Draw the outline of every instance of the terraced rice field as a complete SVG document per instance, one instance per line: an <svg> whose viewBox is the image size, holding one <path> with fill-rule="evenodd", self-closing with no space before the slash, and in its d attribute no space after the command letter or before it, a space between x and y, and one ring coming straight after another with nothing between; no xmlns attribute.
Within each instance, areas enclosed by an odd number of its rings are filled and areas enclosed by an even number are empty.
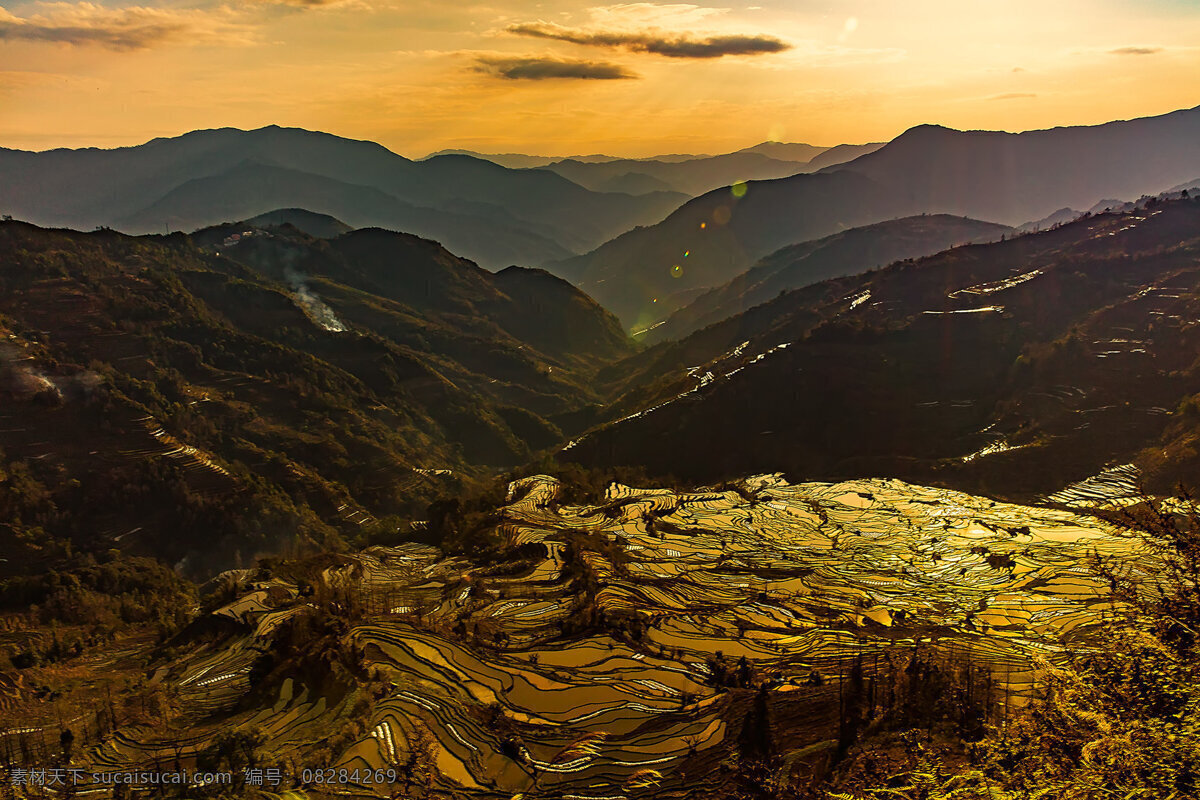
<svg viewBox="0 0 1200 800"><path fill-rule="evenodd" d="M253 723L266 733L273 758L300 762L351 714L352 697L326 698L299 678L286 680L275 699L252 711L234 709L250 686L252 666L285 621L318 603L357 603L367 610L343 638L385 687L354 740L334 757L338 767L399 770L411 782L412 765L424 757L432 766L432 786L451 796L511 798L514 794L592 800L660 796L701 796L722 781L721 764L730 758L755 691L765 685L781 750L806 748L831 738L843 684L855 668L883 686L897 653L918 650L948 665L965 663L994 681L993 706L1020 706L1065 642L1086 646L1114 610L1088 565L1094 553L1117 556L1147 572L1154 567L1135 539L1079 513L1002 504L983 498L890 480L789 484L777 476L758 476L730 489L684 493L613 485L601 506L560 506L556 481L542 476L513 483L500 528L512 554L504 564L477 564L422 545L370 549L324 572L325 600L277 577L256 580L238 600L214 612L242 631L184 654L164 675L196 715L233 714L222 725ZM158 762L202 749L207 735L154 740L129 731L109 741L91 756L103 768ZM338 786L339 794L373 797L408 787Z"/></svg>

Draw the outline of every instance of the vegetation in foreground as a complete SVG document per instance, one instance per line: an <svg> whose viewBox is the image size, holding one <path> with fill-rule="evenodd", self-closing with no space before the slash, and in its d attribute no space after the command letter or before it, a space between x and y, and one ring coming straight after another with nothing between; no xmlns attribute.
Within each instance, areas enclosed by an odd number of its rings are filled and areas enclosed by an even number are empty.
<svg viewBox="0 0 1200 800"><path fill-rule="evenodd" d="M1093 800L1101 798L1158 798L1180 800L1200 794L1200 514L1189 498L1181 504L1152 500L1108 516L1137 535L1162 558L1163 569L1152 585L1130 579L1128 566L1098 557L1093 567L1110 582L1114 612L1110 636L1096 648L1074 650L1066 664L1048 670L1037 700L1002 727L988 726L979 737L964 737L947 725L903 726L864 737L830 776L829 787L807 795L839 800L889 798L912 800ZM766 797L790 797L790 787L766 787Z"/></svg>

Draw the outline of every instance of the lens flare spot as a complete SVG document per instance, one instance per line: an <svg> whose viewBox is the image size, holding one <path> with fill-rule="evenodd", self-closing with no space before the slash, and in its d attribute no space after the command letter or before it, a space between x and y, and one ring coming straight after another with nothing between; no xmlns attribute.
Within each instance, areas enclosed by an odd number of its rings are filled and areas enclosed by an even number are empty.
<svg viewBox="0 0 1200 800"><path fill-rule="evenodd" d="M701 222L699 227L702 229L705 229L707 224L706 222Z"/></svg>
<svg viewBox="0 0 1200 800"><path fill-rule="evenodd" d="M683 253L683 257L686 258L690 255L690 250L688 250Z"/></svg>
<svg viewBox="0 0 1200 800"><path fill-rule="evenodd" d="M735 183L731 187L731 193L736 199L745 196L748 187L745 181Z"/></svg>
<svg viewBox="0 0 1200 800"><path fill-rule="evenodd" d="M676 264L671 267L671 273L672 277L676 278L680 278L683 274L683 270L682 265Z"/></svg>
<svg viewBox="0 0 1200 800"><path fill-rule="evenodd" d="M715 208L712 215L713 217L713 221L718 225L723 225L727 223L732 215L729 207L723 205Z"/></svg>

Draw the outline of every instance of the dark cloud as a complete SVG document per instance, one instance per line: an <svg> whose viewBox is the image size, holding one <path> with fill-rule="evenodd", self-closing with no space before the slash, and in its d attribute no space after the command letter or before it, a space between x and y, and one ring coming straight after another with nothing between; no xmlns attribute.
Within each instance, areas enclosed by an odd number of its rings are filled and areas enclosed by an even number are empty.
<svg viewBox="0 0 1200 800"><path fill-rule="evenodd" d="M543 57L516 57L512 58L480 57L476 63L476 70L507 79L516 80L575 79L607 80L636 78L639 76L614 63L558 59Z"/></svg>
<svg viewBox="0 0 1200 800"><path fill-rule="evenodd" d="M135 27L110 29L99 27L63 26L29 24L15 25L0 19L0 40L19 40L77 45L97 45L115 50L133 50L144 49L179 36L187 30L186 26L175 24L144 25Z"/></svg>
<svg viewBox="0 0 1200 800"><path fill-rule="evenodd" d="M1160 47L1146 47L1130 46L1113 49L1109 51L1110 54L1117 55L1133 55L1138 56L1155 54L1160 52L1164 49Z"/></svg>
<svg viewBox="0 0 1200 800"><path fill-rule="evenodd" d="M141 7L121 8L108 8L91 3L52 4L46 13L24 17L15 15L0 7L0 41L24 41L53 43L77 46L97 46L120 51L141 50L170 41L197 41L221 35L228 31L223 10L210 14L195 10L187 11Z"/></svg>
<svg viewBox="0 0 1200 800"><path fill-rule="evenodd" d="M551 23L536 22L513 25L505 29L512 34L562 41L583 45L623 49L675 58L705 59L733 55L755 55L781 52L790 49L790 45L774 37L762 35L729 35L694 38L687 36L670 37L657 33L645 33L590 31L569 28Z"/></svg>

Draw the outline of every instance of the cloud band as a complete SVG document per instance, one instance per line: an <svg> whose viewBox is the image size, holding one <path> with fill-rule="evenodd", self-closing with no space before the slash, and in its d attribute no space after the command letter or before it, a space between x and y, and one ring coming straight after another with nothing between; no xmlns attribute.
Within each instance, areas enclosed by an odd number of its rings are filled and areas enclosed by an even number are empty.
<svg viewBox="0 0 1200 800"><path fill-rule="evenodd" d="M636 32L591 31L569 28L551 23L537 22L509 26L506 31L512 34L567 42L582 45L612 48L654 54L672 58L709 59L732 55L758 55L782 52L791 48L789 44L774 37L762 35L725 35L700 38L685 36L671 37L656 33Z"/></svg>

